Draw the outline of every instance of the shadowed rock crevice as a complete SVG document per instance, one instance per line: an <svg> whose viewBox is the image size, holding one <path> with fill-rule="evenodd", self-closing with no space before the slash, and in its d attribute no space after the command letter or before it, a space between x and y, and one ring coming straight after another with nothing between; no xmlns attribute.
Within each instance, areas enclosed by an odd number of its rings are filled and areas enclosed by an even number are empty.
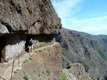
<svg viewBox="0 0 107 80"><path fill-rule="evenodd" d="M15 4L13 0L10 0L9 3L13 6L15 6Z"/></svg>
<svg viewBox="0 0 107 80"><path fill-rule="evenodd" d="M107 80L107 76L103 77L106 79L104 80Z"/></svg>
<svg viewBox="0 0 107 80"><path fill-rule="evenodd" d="M21 6L22 5L18 4L17 3L16 10L19 14L23 14L22 13L21 10L22 12Z"/></svg>
<svg viewBox="0 0 107 80"><path fill-rule="evenodd" d="M32 12L27 6L27 9L30 15L32 14Z"/></svg>
<svg viewBox="0 0 107 80"><path fill-rule="evenodd" d="M3 25L7 28L9 32L12 32L12 29L10 24L3 21L0 21L2 25Z"/></svg>

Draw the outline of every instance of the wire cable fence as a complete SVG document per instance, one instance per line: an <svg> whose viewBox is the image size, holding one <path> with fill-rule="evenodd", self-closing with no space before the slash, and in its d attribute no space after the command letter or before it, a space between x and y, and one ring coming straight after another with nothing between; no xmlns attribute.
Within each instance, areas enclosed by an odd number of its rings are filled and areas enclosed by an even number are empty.
<svg viewBox="0 0 107 80"><path fill-rule="evenodd" d="M0 80L13 80L12 77L14 73L14 71L15 71L20 68L22 62L21 62L20 58L24 56L21 56L25 54L21 54L19 53L16 55L14 55L11 63L9 63L9 65L3 73L0 78ZM28 51L28 56L26 58L30 57L30 53L34 52L33 51L32 52L33 48L32 46L28 47L30 46L26 47L31 49L29 53ZM9 75L6 75L7 74Z"/></svg>

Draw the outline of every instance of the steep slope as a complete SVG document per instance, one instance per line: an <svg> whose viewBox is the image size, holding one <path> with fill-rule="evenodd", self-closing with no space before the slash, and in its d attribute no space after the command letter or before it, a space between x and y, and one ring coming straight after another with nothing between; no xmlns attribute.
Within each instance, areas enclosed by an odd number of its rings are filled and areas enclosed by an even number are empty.
<svg viewBox="0 0 107 80"><path fill-rule="evenodd" d="M92 79L93 80L107 80L107 48L106 50L107 44L107 36L101 35L96 36L81 32L73 31L66 29L62 29L59 33L56 38L56 41L60 42L60 43L63 48L63 68L65 68L69 69L72 63L80 63L85 66L85 71L89 73Z"/></svg>
<svg viewBox="0 0 107 80"><path fill-rule="evenodd" d="M53 80L58 77L61 76L62 66L61 48L59 44L57 43L52 43L53 38L55 34L57 34L58 31L61 27L61 22L59 18L52 5L50 0L0 0L0 62L4 62L4 63L0 63L0 80L2 79L6 79L6 80L10 79L10 76L12 79L10 80L28 80L28 76L30 76L30 78L34 78L34 80L36 80L36 78L39 78L41 80ZM42 47L41 45L39 49L35 48L33 48L38 50L36 52L34 49L34 54L32 56L28 57L29 55L29 52L31 45L29 45L30 40L34 40L31 42L35 41L36 46L39 44L45 43L49 46L47 46ZM19 66L20 63L22 68L23 69L16 71L16 70ZM12 73L17 73L12 77L11 76L14 74ZM5 62L8 60L7 64L5 64ZM28 58L27 60L25 59L27 56ZM50 43L51 43L51 45L47 44ZM23 63L24 58L25 60ZM14 66L14 70L13 68Z"/></svg>
<svg viewBox="0 0 107 80"><path fill-rule="evenodd" d="M66 79L64 80L92 80L90 77L90 76L85 70L84 66L82 64L78 63L74 63L72 64L70 69L63 69L63 73L65 73L66 77Z"/></svg>
<svg viewBox="0 0 107 80"><path fill-rule="evenodd" d="M36 50L35 48L36 53L35 51L36 54L34 54L31 56L31 60L27 61L25 60L22 66L22 69L20 70L15 74L14 73L13 80L26 80L25 78L26 76L26 78L29 77L29 79L34 80L56 80L54 79L60 76L61 76L62 66L61 50L59 43L52 43L52 44L42 47L41 47L38 49Z"/></svg>
<svg viewBox="0 0 107 80"><path fill-rule="evenodd" d="M26 53L22 55L15 59L14 63L14 68L13 65L13 64L0 64L0 79L2 78L8 80L8 79L13 78L11 79L14 80L26 80L25 78L30 78L28 79L27 80L31 79L32 80L51 80L49 79L54 80L54 79L59 77L61 76L62 66L62 62L61 51L60 44L55 42L50 42L43 44L42 42L40 46L40 43L39 43L36 45L35 46L32 51L33 52L27 53ZM12 72L12 66L13 68L13 73ZM11 76L11 72L13 75L12 77ZM29 55L30 53L30 57ZM5 67L2 67L3 66Z"/></svg>

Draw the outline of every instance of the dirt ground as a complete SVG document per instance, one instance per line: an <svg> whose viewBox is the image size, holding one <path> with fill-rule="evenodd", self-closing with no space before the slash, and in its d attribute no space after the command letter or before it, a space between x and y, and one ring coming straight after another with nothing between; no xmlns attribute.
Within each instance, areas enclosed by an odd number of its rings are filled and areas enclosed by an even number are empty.
<svg viewBox="0 0 107 80"><path fill-rule="evenodd" d="M23 61L21 66L20 67L20 68L15 71L14 70L14 75L12 76L12 80L54 80L59 77L61 76L62 66L61 50L60 45L57 43L51 43L53 44L45 45L41 46L37 48L34 48L33 54L31 55ZM0 76L2 75L1 73L5 71L8 68L9 64L0 64ZM27 55L29 54L27 53L26 53Z"/></svg>
<svg viewBox="0 0 107 80"><path fill-rule="evenodd" d="M1 63L0 64L0 77L1 77L9 66L11 64Z"/></svg>
<svg viewBox="0 0 107 80"><path fill-rule="evenodd" d="M62 65L61 62L61 51L58 44L53 44L55 45L45 47L37 50L37 51L34 52L37 54L34 54L24 61L22 66L21 69L21 70L16 71L13 77L13 80L25 80L25 78L28 78L32 80L54 80L60 76L61 76Z"/></svg>

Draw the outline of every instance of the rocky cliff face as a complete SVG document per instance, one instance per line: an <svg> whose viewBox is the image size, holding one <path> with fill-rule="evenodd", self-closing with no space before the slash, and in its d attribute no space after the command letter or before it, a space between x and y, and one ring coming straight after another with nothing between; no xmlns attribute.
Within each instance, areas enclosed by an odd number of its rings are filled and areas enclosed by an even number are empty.
<svg viewBox="0 0 107 80"><path fill-rule="evenodd" d="M12 71L16 71L17 74L14 75L13 80L21 80L26 79L30 74L30 78L34 79L35 80L37 79L42 80L54 80L59 77L61 76L62 66L61 48L59 44L57 43L51 43L52 40L54 35L57 34L58 30L61 28L61 24L60 20L57 15L51 4L50 0L0 0L0 61L6 61L2 59L7 58L8 58L8 64L0 64L0 79L2 78L6 79L6 80L10 78L11 74L11 70ZM26 53L24 49L29 47L25 45L30 43L29 42L30 38L35 39L36 39L37 43L36 45L35 43L36 48L33 48L34 52L31 53L33 54L32 56ZM19 61L21 66L22 63L22 70L19 70L18 73L15 69L19 68ZM38 49L37 45L42 43L42 42L47 44L47 46L41 46L40 44L39 49ZM13 64L12 60L15 60L14 67L14 69L12 70ZM27 60L26 61L26 55L28 55L29 56ZM49 41L51 44L50 46L48 43ZM25 58L25 61L22 60L24 60Z"/></svg>
<svg viewBox="0 0 107 80"><path fill-rule="evenodd" d="M51 4L50 0L0 0L0 33L12 33L16 31L16 32L21 31L23 31L29 34L56 34L57 31L61 26L60 20L57 15Z"/></svg>
<svg viewBox="0 0 107 80"><path fill-rule="evenodd" d="M85 70L84 66L82 64L78 63L74 63L72 64L70 69L63 69L63 73L65 73L67 77L67 80L91 80L90 76Z"/></svg>
<svg viewBox="0 0 107 80"><path fill-rule="evenodd" d="M85 71L91 75L89 76L93 79L91 80L107 80L107 48L106 50L107 44L107 36L101 35L96 36L80 32L68 30L66 29L62 29L56 39L60 43L63 48L63 68L65 68L69 69L73 63L80 63L85 66Z"/></svg>
<svg viewBox="0 0 107 80"><path fill-rule="evenodd" d="M17 55L17 53L21 53L21 51L25 49L25 44L28 37L32 37L33 34L33 38L39 41L43 41L43 42L47 40L47 41L53 38L54 34L57 34L58 30L61 28L61 24L60 20L53 7L50 1L51 0L0 0L0 57L4 54L9 57L10 56ZM3 50L4 48L4 52Z"/></svg>

